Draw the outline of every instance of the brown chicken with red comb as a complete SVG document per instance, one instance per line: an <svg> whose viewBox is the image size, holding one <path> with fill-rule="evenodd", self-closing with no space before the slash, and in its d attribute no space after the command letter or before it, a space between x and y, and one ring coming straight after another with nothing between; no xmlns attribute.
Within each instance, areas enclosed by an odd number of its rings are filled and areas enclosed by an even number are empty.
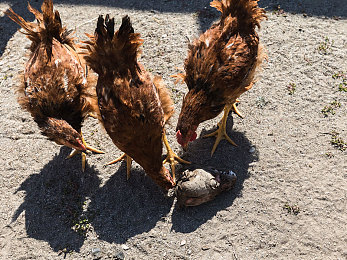
<svg viewBox="0 0 347 260"><path fill-rule="evenodd" d="M84 140L81 132L82 122L89 114L94 113L96 98L92 88L92 78L86 76L86 72L84 66L76 52L78 47L70 36L71 32L62 26L60 16L58 11L53 12L53 4L52 0L45 0L41 7L42 13L28 5L29 11L33 13L37 19L37 23L28 22L14 12L11 8L5 12L10 18L24 29L24 32L31 41L30 52L30 57L24 71L23 81L18 90L18 101L22 108L30 112L33 118L38 125L43 134L58 144L67 146L76 150L69 157L82 152L82 170L85 170L85 152L88 150L100 153L102 152L87 145Z"/></svg>
<svg viewBox="0 0 347 260"><path fill-rule="evenodd" d="M255 28L260 26L260 21L266 17L264 9L259 8L257 4L258 0L215 0L210 4L222 13L220 20L204 33L189 46L188 56L184 63L185 73L176 75L185 82L188 87L189 91L184 99L177 126L177 141L184 147L197 136L195 131L200 123L218 116L224 110L224 115L218 126L218 130L206 136L218 136L211 152L211 157L217 146L221 140L225 138L232 144L237 145L226 135L226 123L228 115L231 109L241 116L235 105L239 96L251 88L254 82L254 75L265 55L259 42L259 38Z"/></svg>
<svg viewBox="0 0 347 260"><path fill-rule="evenodd" d="M173 103L161 79L157 76L152 80L151 76L136 59L140 53L139 48L143 42L139 34L135 33L129 17L125 16L118 31L114 33L114 20L107 15L105 19L100 15L94 37L88 34L90 41L85 42L87 53L85 57L88 65L99 75L96 87L101 118L101 122L116 146L126 154L120 158L127 158L128 174L130 169L131 158L141 165L152 180L164 189L172 188L175 184L175 178L171 177L169 172L163 165L162 158L162 141L163 139L168 151L168 160L174 166L174 160L184 161L176 156L169 147L164 131L164 125L174 112Z"/></svg>

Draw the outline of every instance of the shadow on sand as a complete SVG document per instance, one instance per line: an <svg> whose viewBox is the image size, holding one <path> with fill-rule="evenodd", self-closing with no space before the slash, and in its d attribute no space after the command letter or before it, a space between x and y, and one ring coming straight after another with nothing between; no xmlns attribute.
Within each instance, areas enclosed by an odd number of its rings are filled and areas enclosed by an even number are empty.
<svg viewBox="0 0 347 260"><path fill-rule="evenodd" d="M131 177L127 182L125 174L125 163L100 187L101 182L95 169L88 167L85 173L80 172L80 158L64 160L70 150L62 146L59 154L54 157L38 174L34 174L24 181L19 189L25 191L25 200L13 215L12 222L24 211L25 215L26 230L29 237L48 242L54 251L65 249L79 252L86 238L84 234L88 233L88 225L91 224L99 238L110 243L124 243L130 238L149 231L155 227L160 220L167 217L175 199L166 197L157 185L138 167L132 167ZM256 153L248 153L251 145L247 138L240 132L228 131L231 137L238 143L239 147L234 147L223 141L212 158L210 156L210 150L214 142L214 138L204 139L200 138L190 144L189 151L185 154L185 158L195 163L191 167L211 166L217 169L234 171L238 178L236 185L232 190L221 195L211 202L194 208L175 209L172 216L173 230L184 233L192 232L214 216L218 212L231 206L236 198L242 195L243 183L248 176L249 164L259 158ZM232 126L232 117L229 117L228 123L229 131ZM86 209L85 201L89 199L90 203Z"/></svg>
<svg viewBox="0 0 347 260"><path fill-rule="evenodd" d="M69 152L68 148L62 147L59 154L54 157L38 174L34 174L29 177L23 182L18 191L24 190L26 195L23 204L16 210L11 221L15 221L22 212L25 211L25 221L27 234L29 237L48 242L51 247L55 252L65 248L68 250L79 251L85 239L83 235L83 228L89 227L82 221L88 218L84 210L84 200L100 185L100 181L95 170L88 165L84 174L81 170L81 161L79 157L68 160L65 159ZM75 230L73 228L79 224L84 224Z"/></svg>
<svg viewBox="0 0 347 260"><path fill-rule="evenodd" d="M211 166L218 170L229 171L231 170L237 174L237 180L235 186L230 190L216 197L216 199L211 202L195 207L191 207L183 209L177 209L173 212L172 219L172 229L177 232L188 233L194 231L207 221L216 215L220 211L226 209L231 206L236 198L242 196L243 183L249 176L248 171L250 163L257 161L259 156L257 151L250 153L249 151L252 146L250 142L243 133L231 131L233 123L232 116L229 115L227 126L227 132L230 138L238 144L237 147L230 145L226 140L222 140L212 158L210 155L211 150L215 141L215 138L201 138L206 134L210 133L216 129L212 129L207 131L203 130L199 139L198 139L189 145L188 151L185 155L185 159L189 160L195 164L186 168L202 168Z"/></svg>
<svg viewBox="0 0 347 260"><path fill-rule="evenodd" d="M104 240L110 243L124 243L133 236L147 232L154 228L159 220L166 218L169 213L174 199L165 197L161 191L144 173L142 169L132 168L132 175L129 181L125 181L125 163L106 183L104 186L97 190L91 200L88 210L92 215L96 216L92 224L100 239ZM234 188L218 197L213 201L204 205L192 208L180 209L176 208L172 214L173 231L186 233L194 231L218 212L231 206L236 197L241 196L244 181L248 176L248 172L249 164L258 159L257 153L248 153L251 145L245 136L241 133L229 131L231 135L240 146L234 147L227 143L222 142L212 159L210 156L210 150L215 139L198 139L190 145L189 150L185 155L185 158L195 163L188 168L211 166L217 169L232 170L237 173L238 179ZM231 129L232 124L232 120L229 116L228 125ZM183 167L177 172L183 171Z"/></svg>
<svg viewBox="0 0 347 260"><path fill-rule="evenodd" d="M178 0L148 0L144 1L132 0L103 1L95 0L84 0L86 1L78 0L74 1L68 0L53 0L54 4L73 4L77 9L79 5L93 5L135 10L144 10L154 12L192 13L196 13L198 18L201 30L204 31L219 17L219 13L212 8L209 8L209 0L198 0L192 1ZM20 27L13 22L5 15L0 17L0 31L4 32L0 35L0 56L2 56L8 41ZM27 9L27 1L9 0L7 1L12 7L12 9L25 19L29 21L33 21L34 17ZM30 2L33 7L40 10L40 7L43 1L33 0ZM69 28L73 28L73 24L66 24L63 20L63 24ZM141 33L141 27L136 29ZM59 8L57 8L58 12Z"/></svg>
<svg viewBox="0 0 347 260"><path fill-rule="evenodd" d="M91 214L96 216L92 224L96 233L98 234L99 238L108 242L124 243L130 238L136 235L149 231L156 226L157 222L168 214L174 199L167 198L157 185L148 177L145 174L141 168L132 167L130 180L126 181L126 166L124 162L117 172L114 173L104 186L100 187L92 198L88 210Z"/></svg>
<svg viewBox="0 0 347 260"><path fill-rule="evenodd" d="M219 13L213 8L209 6L210 0L196 0L192 1L178 0L120 0L114 1L108 0L104 1L94 0L54 0L54 4L73 4L77 9L79 5L93 5L135 10L144 10L153 12L182 13L195 13L199 22L201 31L204 31L210 27L212 23L218 19ZM290 1L284 0L260 0L259 6L271 12L279 6L286 12L295 13L303 13L314 16L338 17L347 18L347 5L342 0L294 0ZM19 28L15 23L5 16L0 16L0 56L2 56L8 41ZM14 10L25 19L32 21L34 17L27 9L27 1L9 0L5 2L8 2ZM37 0L33 0L29 2L34 8L39 9L42 1ZM65 24L69 29L73 25ZM137 29L141 32L141 28Z"/></svg>
<svg viewBox="0 0 347 260"><path fill-rule="evenodd" d="M342 1L338 0L290 0L292 1L284 0L259 0L259 6L266 8L267 12L271 12L277 9L278 5L284 12L288 12L296 14L306 14L310 16L334 17L338 17L345 18L347 17L347 8L346 4Z"/></svg>

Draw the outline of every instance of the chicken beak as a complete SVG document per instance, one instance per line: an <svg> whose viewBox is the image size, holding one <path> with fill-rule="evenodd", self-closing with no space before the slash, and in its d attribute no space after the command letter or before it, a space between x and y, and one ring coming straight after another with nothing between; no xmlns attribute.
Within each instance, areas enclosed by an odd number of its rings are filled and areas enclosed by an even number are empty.
<svg viewBox="0 0 347 260"><path fill-rule="evenodd" d="M86 152L87 148L86 150L86 147L81 140L77 139L77 141L79 145L78 149L76 146L77 149L83 152Z"/></svg>

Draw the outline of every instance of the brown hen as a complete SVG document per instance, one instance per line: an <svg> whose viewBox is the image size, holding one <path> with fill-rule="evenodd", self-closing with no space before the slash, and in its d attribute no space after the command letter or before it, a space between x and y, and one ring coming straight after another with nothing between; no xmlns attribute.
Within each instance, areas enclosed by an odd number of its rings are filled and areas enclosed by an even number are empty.
<svg viewBox="0 0 347 260"><path fill-rule="evenodd" d="M44 136L60 145L64 145L76 150L69 156L72 156L77 153L82 153L82 169L84 172L85 166L85 153L87 149L99 153L103 153L87 145L84 140L81 131L82 122L88 114L95 113L93 103L97 102L91 87L92 78L86 76L86 72L84 66L76 52L78 47L74 44L72 36L70 37L71 32L62 26L60 16L58 11L53 12L53 4L52 0L45 0L41 7L42 13L28 5L29 11L33 13L37 19L37 23L27 22L10 8L5 13L25 30L23 33L31 40L30 53L30 57L24 70L23 81L21 85L18 89L18 101L22 108L30 112L33 118L38 125Z"/></svg>
<svg viewBox="0 0 347 260"><path fill-rule="evenodd" d="M99 76L96 88L102 124L117 147L125 153L121 158L127 158L128 172L130 168L130 158L134 159L145 171L154 182L165 189L173 188L175 181L164 166L161 159L162 151L162 138L168 150L169 162L174 159L181 160L172 151L168 145L164 132L164 125L174 112L173 103L161 79L156 76L152 81L151 76L136 59L140 53L139 48L143 42L139 34L135 33L129 17L125 16L118 31L114 33L114 20L107 15L105 19L100 15L94 36L88 35L91 41L85 42L88 53L85 57L87 63Z"/></svg>
<svg viewBox="0 0 347 260"><path fill-rule="evenodd" d="M207 136L212 136L216 135L217 139L211 152L212 156L219 142L224 138L228 140L231 144L237 145L226 135L226 123L229 112L233 107L235 112L241 116L235 105L239 96L243 93L251 88L254 81L254 75L265 55L259 42L259 37L254 27L259 26L260 21L266 17L264 10L258 7L257 0L215 0L210 4L222 13L220 20L204 33L189 46L188 56L184 63L185 73L176 75L185 82L188 87L189 91L184 98L176 130L177 141L184 147L197 136L195 131L200 123L213 118L220 114L224 110L224 116L218 125L219 127L217 131Z"/></svg>

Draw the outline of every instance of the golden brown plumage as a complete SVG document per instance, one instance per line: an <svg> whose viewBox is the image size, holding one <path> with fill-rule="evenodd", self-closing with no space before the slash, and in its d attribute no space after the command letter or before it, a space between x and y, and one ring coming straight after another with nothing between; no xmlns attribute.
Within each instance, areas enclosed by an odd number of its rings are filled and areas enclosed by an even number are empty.
<svg viewBox="0 0 347 260"><path fill-rule="evenodd" d="M30 56L24 71L23 80L21 85L18 89L18 101L22 108L30 112L32 116L44 135L56 143L70 147L83 152L90 148L84 141L81 132L82 122L87 115L92 112L96 102L96 98L91 88L93 80L91 76L87 79L84 65L76 52L78 48L70 36L71 32L62 26L60 16L58 11L53 12L53 4L52 0L45 0L41 7L42 13L28 5L28 9L36 16L37 23L28 22L18 15L11 8L5 13L25 30L24 32L31 41Z"/></svg>
<svg viewBox="0 0 347 260"><path fill-rule="evenodd" d="M184 63L185 73L179 75L187 84L189 91L185 97L183 103L177 126L177 140L182 146L186 146L188 142L193 140L197 137L195 132L199 124L204 121L216 117L225 108L225 116L219 125L220 129L224 133L218 133L217 141L223 137L232 142L225 134L225 130L226 118L231 107L240 95L251 88L254 80L254 73L264 57L257 33L254 28L259 25L260 21L265 18L265 11L259 8L257 4L258 0L216 0L211 2L211 6L216 8L222 12L220 21L214 25L197 39L189 46L188 56ZM212 152L212 155L216 147L217 142Z"/></svg>
<svg viewBox="0 0 347 260"><path fill-rule="evenodd" d="M128 16L124 17L118 31L114 33L114 20L107 15L105 20L100 15L94 37L89 34L90 40L85 47L88 53L85 57L88 64L99 76L96 88L102 124L117 147L141 165L149 176L160 186L166 189L173 187L174 181L171 177L168 170L163 166L161 158L162 152L162 139L165 123L173 113L173 103L161 79L157 76L152 80L151 76L137 60L139 53L139 48L143 41L139 34L135 33Z"/></svg>

